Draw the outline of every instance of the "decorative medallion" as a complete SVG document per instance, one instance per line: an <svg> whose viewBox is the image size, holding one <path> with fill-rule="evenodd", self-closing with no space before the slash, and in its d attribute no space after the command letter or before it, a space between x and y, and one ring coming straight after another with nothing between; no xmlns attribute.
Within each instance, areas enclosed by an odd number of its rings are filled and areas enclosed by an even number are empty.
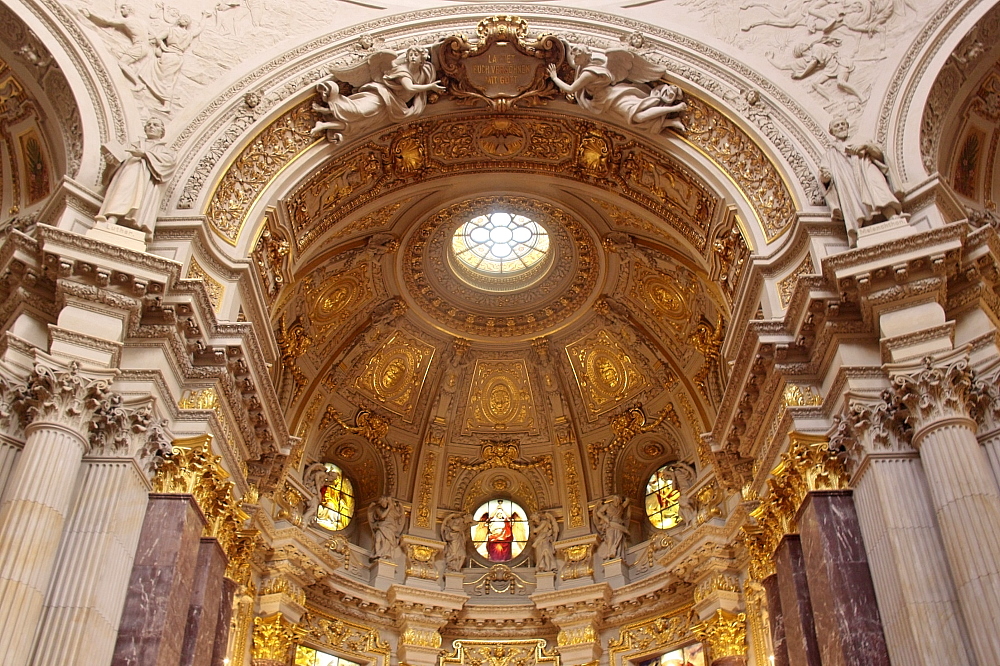
<svg viewBox="0 0 1000 666"><path fill-rule="evenodd" d="M584 402L587 408L589 421L597 417L636 395L648 386L649 382L627 349L618 343L607 330L602 329L567 346L566 350Z"/></svg>
<svg viewBox="0 0 1000 666"><path fill-rule="evenodd" d="M368 275L368 263L363 263L344 273L334 274L318 286L314 286L308 277L305 281L306 296L311 305L310 317L317 338L322 338L329 332L336 329L356 311L371 300L373 294Z"/></svg>
<svg viewBox="0 0 1000 666"><path fill-rule="evenodd" d="M355 381L355 387L366 396L382 403L391 411L402 416L407 423L412 420L418 397L435 350L434 347L397 329L371 357Z"/></svg>
<svg viewBox="0 0 1000 666"><path fill-rule="evenodd" d="M691 327L693 316L692 305L695 295L695 280L682 280L670 273L653 270L636 261L630 272L633 276L630 297L658 321L666 325L677 334L682 335Z"/></svg>
<svg viewBox="0 0 1000 666"><path fill-rule="evenodd" d="M538 429L534 403L531 393L526 363L523 359L511 360L477 360L473 374L463 430L466 433L490 431L511 431L536 433Z"/></svg>

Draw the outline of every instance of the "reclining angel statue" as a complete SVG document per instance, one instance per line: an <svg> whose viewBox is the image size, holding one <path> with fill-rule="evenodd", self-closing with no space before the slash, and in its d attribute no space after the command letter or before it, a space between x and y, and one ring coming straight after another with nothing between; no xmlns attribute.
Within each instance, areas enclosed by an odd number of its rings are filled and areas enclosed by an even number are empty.
<svg viewBox="0 0 1000 666"><path fill-rule="evenodd" d="M402 54L386 50L375 52L359 64L349 69L334 71L332 77L317 84L316 88L323 100L322 104L313 103L313 109L328 119L316 122L311 135L324 135L330 143L343 141L345 132L355 134L367 127L385 122L397 122L418 116L425 110L428 92L444 93L446 89L436 80L432 80L435 72L428 49L413 45ZM342 94L337 79L358 89L351 96Z"/></svg>
<svg viewBox="0 0 1000 666"><path fill-rule="evenodd" d="M571 84L559 79L556 65L550 64L548 70L550 78L562 92L574 95L578 104L591 114L598 116L616 116L630 125L656 133L669 129L684 131L685 127L679 117L687 107L682 100L684 92L677 86L661 81L666 68L647 61L639 55L624 49L593 50L584 45L568 45L569 60L575 68L575 78Z"/></svg>

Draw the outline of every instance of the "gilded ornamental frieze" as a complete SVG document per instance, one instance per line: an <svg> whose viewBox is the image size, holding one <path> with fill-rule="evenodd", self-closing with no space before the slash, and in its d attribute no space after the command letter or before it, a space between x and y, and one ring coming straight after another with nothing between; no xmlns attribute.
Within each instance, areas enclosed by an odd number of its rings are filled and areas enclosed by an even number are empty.
<svg viewBox="0 0 1000 666"><path fill-rule="evenodd" d="M559 666L560 661L559 656L546 650L546 641L542 639L500 640L454 640L454 650L440 659L441 666L453 665L470 666L539 666L544 665Z"/></svg>
<svg viewBox="0 0 1000 666"><path fill-rule="evenodd" d="M588 419L592 421L643 391L650 383L633 354L605 329L601 329L568 345L566 351L583 400L587 410Z"/></svg>
<svg viewBox="0 0 1000 666"><path fill-rule="evenodd" d="M354 385L364 395L383 404L389 410L402 416L405 422L412 422L420 390L425 380L435 350L433 346L400 330L395 330L366 362Z"/></svg>

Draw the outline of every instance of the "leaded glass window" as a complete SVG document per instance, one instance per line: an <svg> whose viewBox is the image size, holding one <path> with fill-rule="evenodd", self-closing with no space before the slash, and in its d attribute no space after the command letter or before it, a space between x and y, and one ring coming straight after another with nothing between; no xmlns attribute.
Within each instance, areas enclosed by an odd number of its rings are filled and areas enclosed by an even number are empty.
<svg viewBox="0 0 1000 666"><path fill-rule="evenodd" d="M492 562L506 562L519 556L524 549L529 533L529 527L526 513L522 507L508 500L496 499L485 503L474 513L475 521L471 528L473 543L476 550L481 556Z"/></svg>
<svg viewBox="0 0 1000 666"><path fill-rule="evenodd" d="M663 466L650 477L646 487L645 504L646 514L653 526L658 529L669 529L681 523L680 506L680 492L675 486L675 481L669 466Z"/></svg>
<svg viewBox="0 0 1000 666"><path fill-rule="evenodd" d="M328 530L342 530L348 526L353 516L355 508L355 499L351 482L337 465L330 463L326 463L328 483L320 489L321 500L316 515L317 523Z"/></svg>

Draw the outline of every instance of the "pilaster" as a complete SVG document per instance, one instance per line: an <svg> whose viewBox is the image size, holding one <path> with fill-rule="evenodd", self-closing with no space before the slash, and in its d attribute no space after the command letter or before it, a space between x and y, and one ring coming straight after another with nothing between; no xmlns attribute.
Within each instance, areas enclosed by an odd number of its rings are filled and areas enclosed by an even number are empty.
<svg viewBox="0 0 1000 666"><path fill-rule="evenodd" d="M306 632L296 624L287 619L280 612L266 617L255 617L254 622L252 657L252 666L287 666L292 663L296 643Z"/></svg>
<svg viewBox="0 0 1000 666"><path fill-rule="evenodd" d="M551 592L536 593L530 596L537 608L548 616L552 622L559 630L555 648L564 664L586 664L598 661L603 652L599 636L600 623L604 611L611 599L611 589L607 582L588 586L567 588Z"/></svg>
<svg viewBox="0 0 1000 666"><path fill-rule="evenodd" d="M469 597L465 594L458 594L440 591L424 590L407 586L394 585L388 590L387 601L397 609L397 626L399 633L397 653L398 660L414 666L436 666L443 651L442 647L443 641L440 631L454 614L460 611Z"/></svg>
<svg viewBox="0 0 1000 666"><path fill-rule="evenodd" d="M719 608L707 619L700 624L692 627L692 631L702 642L708 646L711 666L747 666L746 619L746 613L732 613Z"/></svg>

